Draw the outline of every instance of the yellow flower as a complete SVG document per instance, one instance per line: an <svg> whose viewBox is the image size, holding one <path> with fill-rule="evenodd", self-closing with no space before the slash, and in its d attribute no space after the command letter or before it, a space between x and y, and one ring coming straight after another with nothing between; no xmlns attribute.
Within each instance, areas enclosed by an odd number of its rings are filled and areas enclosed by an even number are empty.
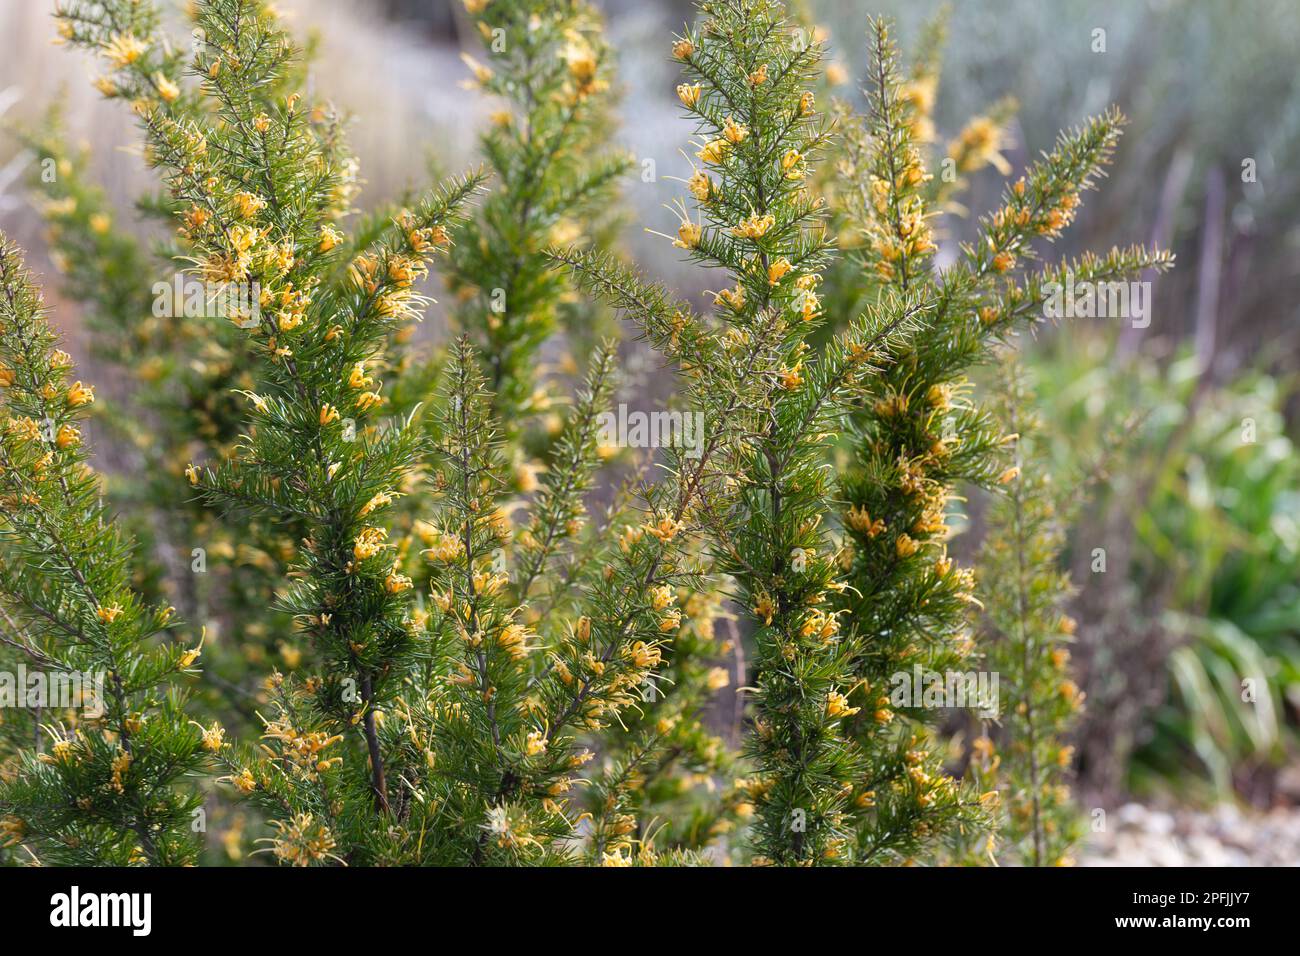
<svg viewBox="0 0 1300 956"><path fill-rule="evenodd" d="M744 141L748 135L748 129L743 125L735 123L732 117L728 116L724 122L723 136L731 145L738 145Z"/></svg>
<svg viewBox="0 0 1300 956"><path fill-rule="evenodd" d="M1000 151L1003 147L1003 131L993 120L986 116L977 116L971 120L949 147L949 156L956 161L957 169L962 172L974 171L986 164L993 165L1001 175L1009 175L1011 167ZM1023 185L1017 184L1020 190L1016 195L1023 195Z"/></svg>
<svg viewBox="0 0 1300 956"><path fill-rule="evenodd" d="M885 523L879 519L872 519L865 506L851 506L847 515L847 523L853 530L864 533L873 538L886 529Z"/></svg>
<svg viewBox="0 0 1300 956"><path fill-rule="evenodd" d="M820 315L820 296L810 288L800 288L793 298L792 304L799 313L803 321L810 321Z"/></svg>
<svg viewBox="0 0 1300 956"><path fill-rule="evenodd" d="M672 48L673 57L682 60L688 59L693 53L695 49L693 43L688 39L684 38L675 42Z"/></svg>
<svg viewBox="0 0 1300 956"><path fill-rule="evenodd" d="M387 540L387 529L372 527L364 527L354 540L353 556L356 560L363 561L375 555L383 548L388 547Z"/></svg>
<svg viewBox="0 0 1300 956"><path fill-rule="evenodd" d="M322 405L319 414L319 422L321 426L325 426L339 420L340 416L338 410L332 404L326 403Z"/></svg>
<svg viewBox="0 0 1300 956"><path fill-rule="evenodd" d="M732 289L725 289L717 293L715 297L715 304L720 305L725 305L738 312L744 309L746 304L746 298L743 287L739 283Z"/></svg>
<svg viewBox="0 0 1300 956"><path fill-rule="evenodd" d="M745 219L732 229L733 235L742 238L755 239L760 238L767 233L774 224L774 217L769 214L761 216L753 215Z"/></svg>
<svg viewBox="0 0 1300 956"><path fill-rule="evenodd" d="M497 638L497 642L513 660L521 660L527 656L533 648L527 643L532 633L522 625L515 623L509 625L502 629Z"/></svg>
<svg viewBox="0 0 1300 956"><path fill-rule="evenodd" d="M850 716L859 712L861 708L857 707L850 707L846 696L832 690L828 695L826 707L827 714L832 718L844 716Z"/></svg>
<svg viewBox="0 0 1300 956"><path fill-rule="evenodd" d="M676 594L670 586L664 584L651 588L649 593L652 608L656 611L662 610L676 602Z"/></svg>
<svg viewBox="0 0 1300 956"><path fill-rule="evenodd" d="M0 820L0 846L11 847L18 845L26 835L26 825L19 817L7 816Z"/></svg>
<svg viewBox="0 0 1300 956"><path fill-rule="evenodd" d="M390 493L385 491L379 491L358 511L358 517L363 517L371 513L376 509L387 505L392 502L394 496Z"/></svg>
<svg viewBox="0 0 1300 956"><path fill-rule="evenodd" d="M78 444L80 440L80 433L76 428L69 424L64 424L59 429L56 435L56 444L58 448L65 449L72 447Z"/></svg>
<svg viewBox="0 0 1300 956"><path fill-rule="evenodd" d="M690 85L684 84L680 84L675 88L679 99L687 108L694 108L698 103L701 92L701 84Z"/></svg>
<svg viewBox="0 0 1300 956"><path fill-rule="evenodd" d="M813 91L805 91L801 94L799 108L800 114L806 116L811 114L815 107L815 97Z"/></svg>
<svg viewBox="0 0 1300 956"><path fill-rule="evenodd" d="M730 676L727 670L722 667L714 667L707 672L706 681L706 685L710 691L717 691L730 685Z"/></svg>
<svg viewBox="0 0 1300 956"><path fill-rule="evenodd" d="M321 230L317 248L322 253L329 252L343 241L343 236L340 231L329 225L324 225Z"/></svg>
<svg viewBox="0 0 1300 956"><path fill-rule="evenodd" d="M74 757L74 750L73 741L66 739L58 739L52 744L50 755L42 755L41 762L49 764L70 762Z"/></svg>
<svg viewBox="0 0 1300 956"><path fill-rule="evenodd" d="M98 618L102 623L110 624L119 618L124 611L119 605L114 605L110 607L98 607L96 613Z"/></svg>
<svg viewBox="0 0 1300 956"><path fill-rule="evenodd" d="M764 626L770 626L775 615L776 611L776 606L771 597L766 591L762 591L756 596L756 600L753 611L755 617L763 620Z"/></svg>
<svg viewBox="0 0 1300 956"><path fill-rule="evenodd" d="M709 177L702 170L696 170L687 182L687 187L696 200L703 202L707 201L710 197L712 189L712 183Z"/></svg>
<svg viewBox="0 0 1300 956"><path fill-rule="evenodd" d="M803 382L801 371L802 362L798 361L792 368L784 368L778 374L780 383L782 388L788 390L793 390L799 387Z"/></svg>
<svg viewBox="0 0 1300 956"><path fill-rule="evenodd" d="M85 405L93 404L95 398L92 386L85 385L80 381L76 381L69 390L67 395L66 402L69 407L77 407Z"/></svg>
<svg viewBox="0 0 1300 956"><path fill-rule="evenodd" d="M366 373L365 361L355 363L349 374L348 384L351 388L360 390L371 387L374 383L374 379Z"/></svg>
<svg viewBox="0 0 1300 956"><path fill-rule="evenodd" d="M565 49L563 56L567 64L570 75L575 81L580 95L588 94L596 88L597 59L591 47L583 41L576 41L570 43Z"/></svg>
<svg viewBox="0 0 1300 956"><path fill-rule="evenodd" d="M165 102L170 103L174 102L179 96L180 92L179 86L170 80L160 72L156 72L153 77L154 84L159 94Z"/></svg>
<svg viewBox="0 0 1300 956"><path fill-rule="evenodd" d="M849 77L847 69L841 64L837 62L833 62L827 66L825 73L827 82L832 86L838 86L848 82Z"/></svg>
<svg viewBox="0 0 1300 956"><path fill-rule="evenodd" d="M1007 484L1019 477L1021 469L1017 466L1006 469L997 479L997 484Z"/></svg>
<svg viewBox="0 0 1300 956"><path fill-rule="evenodd" d="M184 473L191 486L197 486L199 482L199 473L197 467L191 463L187 465Z"/></svg>
<svg viewBox="0 0 1300 956"><path fill-rule="evenodd" d="M414 585L411 578L399 573L396 569L392 569L385 579L385 590L391 594L397 594L409 589Z"/></svg>
<svg viewBox="0 0 1300 956"><path fill-rule="evenodd" d="M256 787L256 782L250 770L245 768L241 770L238 774L229 778L231 783L239 790L243 793L247 794L252 792Z"/></svg>
<svg viewBox="0 0 1300 956"><path fill-rule="evenodd" d="M792 267L788 259L784 258L780 258L770 265L768 271L768 280L770 286L776 286L787 273L789 273Z"/></svg>
<svg viewBox="0 0 1300 956"><path fill-rule="evenodd" d="M300 813L287 823L276 821L271 824L278 830L278 836L271 841L274 855L280 861L295 866L304 867L327 858L336 858L331 851L335 848L336 842L329 830L324 824L316 822L312 814Z"/></svg>
<svg viewBox="0 0 1300 956"><path fill-rule="evenodd" d="M259 197L247 191L239 191L231 198L240 217L246 219L250 219L266 206L266 201Z"/></svg>
<svg viewBox="0 0 1300 956"><path fill-rule="evenodd" d="M706 163L716 165L721 163L725 158L731 146L726 139L715 139L705 144L696 156Z"/></svg>
<svg viewBox="0 0 1300 956"><path fill-rule="evenodd" d="M673 242L674 247L686 249L693 249L697 248L702 237L702 226L687 220L682 220L678 230L678 239Z"/></svg>
<svg viewBox="0 0 1300 956"><path fill-rule="evenodd" d="M434 533L426 540L432 545L421 553L438 562L449 563L455 560L463 553L464 545L460 538L449 534Z"/></svg>
<svg viewBox="0 0 1300 956"><path fill-rule="evenodd" d="M900 98L905 100L922 113L928 113L932 111L937 91L937 77L924 77L905 84L899 90Z"/></svg>
<svg viewBox="0 0 1300 956"><path fill-rule="evenodd" d="M905 533L899 536L896 542L896 552L899 558L906 558L912 555L917 551L919 546L915 540Z"/></svg>
<svg viewBox="0 0 1300 956"><path fill-rule="evenodd" d="M475 58L466 53L462 53L461 58L474 74L475 79L480 85L485 84L493 78L494 74L492 70L478 62Z"/></svg>
<svg viewBox="0 0 1300 956"><path fill-rule="evenodd" d="M671 541L682 528L681 523L667 516L663 516L655 524L643 526L645 530L663 542Z"/></svg>
<svg viewBox="0 0 1300 956"><path fill-rule="evenodd" d="M756 87L761 85L767 81L768 77L768 71L767 64L763 63L757 70L749 74L748 80L751 85Z"/></svg>
<svg viewBox="0 0 1300 956"><path fill-rule="evenodd" d="M123 749L110 765L112 773L111 785L114 790L120 794L124 792L124 778L132 762L132 755Z"/></svg>
<svg viewBox="0 0 1300 956"><path fill-rule="evenodd" d="M629 656L636 667L645 669L658 666L662 659L662 654L659 648L653 645L649 645L642 641L636 641L628 651Z"/></svg>
<svg viewBox="0 0 1300 956"><path fill-rule="evenodd" d="M130 32L123 34L114 34L105 44L101 52L116 68L121 69L137 61L147 48L147 44L139 40Z"/></svg>
<svg viewBox="0 0 1300 956"><path fill-rule="evenodd" d="M786 173L787 179L801 179L804 175L800 166L803 159L802 155L796 150L790 149L783 155L781 163L783 169Z"/></svg>
<svg viewBox="0 0 1300 956"><path fill-rule="evenodd" d="M207 750L214 752L220 751L225 744L224 735L224 730L215 720L210 727L206 729L196 723L202 732L202 746Z"/></svg>
<svg viewBox="0 0 1300 956"><path fill-rule="evenodd" d="M545 752L547 745L544 733L540 731L530 731L526 737L525 751L528 756L534 756Z"/></svg>
<svg viewBox="0 0 1300 956"><path fill-rule="evenodd" d="M201 655L201 646L189 649L184 652L178 662L179 669L185 669L191 666L198 660Z"/></svg>
<svg viewBox="0 0 1300 956"><path fill-rule="evenodd" d="M801 634L805 637L815 637L824 643L828 642L839 632L839 622L835 615L816 611L807 618L801 628Z"/></svg>
<svg viewBox="0 0 1300 956"><path fill-rule="evenodd" d="M89 217L89 225L92 231L99 235L103 235L107 233L111 226L111 220L109 216L103 213L95 213Z"/></svg>

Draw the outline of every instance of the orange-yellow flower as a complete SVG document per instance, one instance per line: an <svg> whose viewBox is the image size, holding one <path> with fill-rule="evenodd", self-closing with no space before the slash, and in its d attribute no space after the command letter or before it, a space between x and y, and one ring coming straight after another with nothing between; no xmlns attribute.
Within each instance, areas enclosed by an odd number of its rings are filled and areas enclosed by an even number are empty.
<svg viewBox="0 0 1300 956"><path fill-rule="evenodd" d="M93 387L88 385L84 385L81 381L76 381L69 390L67 395L66 402L69 407L77 407L85 405L93 404L95 399Z"/></svg>

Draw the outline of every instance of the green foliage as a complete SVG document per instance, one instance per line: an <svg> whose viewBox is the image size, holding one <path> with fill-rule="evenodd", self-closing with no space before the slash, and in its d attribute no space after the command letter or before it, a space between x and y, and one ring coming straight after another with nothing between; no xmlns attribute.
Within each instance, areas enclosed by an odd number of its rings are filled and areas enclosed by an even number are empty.
<svg viewBox="0 0 1300 956"><path fill-rule="evenodd" d="M203 500L174 493L189 461L215 460L229 454L243 427L243 402L237 390L255 390L264 373L257 355L243 346L244 334L212 306L212 288L179 273L175 260L189 253L172 231L180 207L167 193L137 199L139 218L167 227L167 235L153 236L148 250L119 223L102 191L87 180L86 156L66 147L58 110L53 110L41 128L22 135L37 157L31 184L49 224L54 261L64 275L63 292L84 303L94 354L120 366L121 380L135 385L125 394L116 388L101 421L113 430L135 473L131 481L110 481L109 492L152 558L136 569L144 587L207 628L209 655L200 690L203 707L239 725L250 726L263 663L270 657L292 667L302 658L302 648L283 638L284 618L267 618L266 595L295 551L293 529L250 515L223 518ZM128 100L138 112L153 110L177 120L202 122L218 105L186 82L186 60L172 51L195 46L174 44L158 30L160 17L152 5L67 3L57 8L60 41L94 45L111 69L95 83L107 98ZM306 56L288 63L249 91L265 110L272 109L303 82ZM311 127L323 147L337 154L342 145L338 117L324 107L313 110ZM340 157L348 185L356 176L349 159ZM337 197L345 203L350 184Z"/></svg>
<svg viewBox="0 0 1300 956"><path fill-rule="evenodd" d="M1046 489L1024 472L1006 471L1006 430L1031 417L1014 385L998 416L977 401L967 372L1040 317L1054 282L1118 278L1170 262L1138 248L1031 269L1036 239L1057 237L1112 154L1121 119L1111 112L1072 132L1013 184L949 268L935 266L937 217L967 174L1001 159L1005 102L971 124L948 148L955 179L929 174L943 24L931 28L906 79L885 24L873 21L866 115L816 111L823 47L773 0L710 0L672 47L684 76L676 91L699 139L673 246L722 281L704 312L641 277L611 250L610 198L630 159L610 150L612 59L593 9L578 1L480 0L466 4L490 50L490 66L467 59L480 88L507 101L480 141L493 186L475 213L488 173L459 178L370 216L350 219L358 171L331 107L303 99L307 58L263 0L204 0L191 6L196 43L174 44L147 0L70 1L59 7L60 38L107 61L100 91L130 103L166 194L141 201L140 212L180 228L152 251L114 230L104 200L52 124L27 140L60 174L40 188L69 293L91 308L94 348L133 376L117 422L135 430L152 478L114 500L153 536L138 555L105 512L74 422L93 394L69 377L13 252L0 259L8 302L0 344L6 404L0 663L16 652L49 667L95 666L113 678L107 716L68 723L26 712L2 725L4 841L51 862L194 862L199 850L189 823L206 775L218 814L239 813L223 836L229 857L241 856L245 819L274 862L292 865L687 865L731 858L786 866L938 860L941 840L969 849L991 823L992 750L965 784L950 774L932 707L890 695L899 671L961 669L974 658L975 579L946 555L950 505L962 484L1010 487L994 519L984 634L1021 703L1001 728L1013 858L1034 864L1063 857L1073 823L1055 788L1066 694L1045 699L1064 583L1053 568L1062 540ZM618 309L676 374L670 415L698 424L611 482L599 469L616 452L606 424L619 382L617 346L602 336L604 308ZM410 342L432 261L444 251L458 339L428 355ZM178 643L171 612L152 608L174 592L188 613L238 635L215 644L199 698L174 687L199 653ZM139 278L176 269L207 285L197 316ZM226 572L198 584L175 556L202 542ZM720 729L719 692L734 682L744 691L729 730ZM562 348L561 377L542 361Z"/></svg>
<svg viewBox="0 0 1300 956"><path fill-rule="evenodd" d="M1008 356L1000 367L996 415L1009 436L1015 436L1013 463L1000 482L1005 491L992 504L979 562L980 590L988 610L984 618L986 667L998 677L1000 720L975 742L971 771L981 785L1001 790L1007 816L1000 829L1001 859L1024 865L1070 865L1069 850L1082 831L1065 781L1075 749L1064 742L1083 702L1083 694L1069 674L1069 648L1076 625L1063 611L1073 589L1061 562L1067 526L1080 509L1078 485L1055 485L1046 469L1039 423L1028 409L1031 397L1016 361Z"/></svg>
<svg viewBox="0 0 1300 956"><path fill-rule="evenodd" d="M172 609L144 603L131 588L132 543L119 533L102 503L99 480L88 467L80 428L95 393L80 381L69 382L72 362L45 321L42 303L12 244L0 240L0 383L4 388L3 429L0 438L0 594L5 622L4 644L44 677L51 692L58 676L86 675L79 699L30 707L16 727L6 726L5 763L17 758L0 787L0 814L4 814L6 843L21 842L37 861L79 865L182 864L194 861L199 847L189 824L202 796L184 779L205 767L204 739L185 719L178 679L194 665L200 650L154 639L171 623ZM10 750L21 741L35 747Z"/></svg>
<svg viewBox="0 0 1300 956"><path fill-rule="evenodd" d="M549 406L538 380L539 350L562 319L566 328L576 327L575 310L589 323L594 317L589 309L576 309L561 272L551 269L539 254L548 244L573 242L575 234L605 239L605 211L633 160L625 153L607 148L613 124L611 114L613 55L601 36L601 21L593 8L579 0L494 0L470 5L488 52L489 67L467 57L479 89L505 102L480 140L481 150L494 176L495 186L477 214L455 237L461 251L453 260L447 283L457 298L455 319L471 336L484 357L495 410L510 437L519 435L521 422ZM584 332L587 343L599 339Z"/></svg>
<svg viewBox="0 0 1300 956"><path fill-rule="evenodd" d="M978 240L962 246L956 262L942 270L934 266L936 210L928 204L931 178L924 156L937 67L931 52L915 80L904 80L886 23L876 21L869 32L872 66L865 88L869 109L861 121L850 125L839 190L842 220L860 233L861 241L830 284L839 288L854 282L868 303L903 292L933 301L931 327L889 365L851 417L854 441L839 481L849 508L843 518L849 542L844 610L863 651L855 664L864 702L854 730L864 749L867 784L859 795L858 851L865 861L906 858L943 836L978 824L982 808L942 769L942 758L925 726L936 714L934 709L894 705L889 690L896 677L918 666L933 672L961 671L974 646L967 629L975 579L947 556L948 510L960 483L989 486L1001 472L1001 431L989 412L974 400L965 374L988 357L995 343L1042 319L1046 285L1070 270L1093 278L1131 276L1147 268L1168 268L1169 255L1135 249L1031 272L1023 267L1037 255L1034 238L1054 239L1073 219L1083 192L1091 188L1113 152L1122 118L1113 110L1060 137L1056 147L1005 188L999 210L981 218ZM998 142L988 121L973 156L956 164L963 170L993 161Z"/></svg>
<svg viewBox="0 0 1300 956"><path fill-rule="evenodd" d="M726 271L734 285L715 294L716 315L702 327L687 311L597 258L560 254L590 288L635 317L656 347L683 367L689 381L686 409L702 413L710 435L698 464L689 461L684 496L719 570L733 581L735 598L753 627L758 656L753 672L755 731L748 748L756 769L747 786L757 810L752 839L760 858L783 865L839 859L845 840L841 823L858 769L856 749L841 735L842 721L857 711L848 704L855 644L841 640L838 615L827 610L831 593L839 589L834 549L823 525L831 495L824 466L825 443L863 382L920 323L924 303L902 297L862 316L821 357L810 356L806 337L821 315L816 286L829 248L821 218L824 202L804 187L809 166L826 144L828 127L818 119L808 87L821 52L818 44L802 42L775 3L727 2L702 4L703 20L674 44L687 81L678 87L679 98L698 125L700 167L687 183L701 216L697 223L682 204L677 244L697 263ZM704 462L718 476L706 484Z"/></svg>
<svg viewBox="0 0 1300 956"><path fill-rule="evenodd" d="M1199 783L1206 798L1231 794L1236 776L1274 763L1295 733L1284 715L1297 687L1297 537L1293 515L1300 457L1287 433L1282 411L1289 389L1269 377L1250 372L1219 386L1202 382L1194 356L1180 356L1163 370L1147 363L1116 362L1101 342L1065 337L1039 359L1037 370L1057 468L1076 467L1079 447L1088 447L1129 406L1148 410L1126 457L1125 484L1139 494L1132 521L1136 535L1130 559L1121 565L1113 548L1106 576L1121 575L1119 598L1127 616L1136 621L1154 614L1142 596L1158 595L1166 611L1151 623L1165 636L1168 678L1161 678L1148 705L1154 710L1154 734L1135 754L1131 782L1140 789L1159 788L1163 779ZM1093 698L1109 701L1126 689L1113 686L1122 672L1109 669L1094 676ZM1111 636L1115 655L1139 635L1120 632ZM1244 680L1251 679L1255 701L1243 700ZM1089 543L1080 530L1074 533L1081 548Z"/></svg>

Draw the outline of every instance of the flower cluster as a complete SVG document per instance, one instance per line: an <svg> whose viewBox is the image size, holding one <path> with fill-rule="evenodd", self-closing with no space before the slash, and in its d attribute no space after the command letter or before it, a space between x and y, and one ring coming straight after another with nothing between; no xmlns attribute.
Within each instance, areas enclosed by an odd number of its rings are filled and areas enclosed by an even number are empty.
<svg viewBox="0 0 1300 956"><path fill-rule="evenodd" d="M550 269L539 253L549 245L611 241L615 220L607 212L633 159L623 151L611 149L613 54L604 41L599 13L582 0L468 0L465 4L483 38L488 66L466 55L474 78L469 84L495 100L488 129L481 135L481 150L494 176L494 187L477 214L456 236L460 253L452 260L447 281L456 297L454 318L482 355L494 409L510 442L518 440L524 422L547 411L551 403L537 372L539 347L559 329L564 332L571 355L590 351L600 340L601 317L571 295L562 274ZM524 455L511 447L512 458Z"/></svg>
<svg viewBox="0 0 1300 956"><path fill-rule="evenodd" d="M865 84L869 111L854 123L839 167L838 214L864 237L855 254L842 261L829 283L869 302L908 292L934 302L933 324L869 384L866 400L852 413L853 461L839 476L845 501L843 563L849 588L837 606L864 649L854 665L867 705L853 719L855 736L864 748L871 794L858 797L862 811L856 823L859 860L869 862L907 858L935 844L945 833L981 824L989 807L943 772L943 749L930 743L933 710L892 701L891 681L917 665L935 672L966 671L975 649L969 622L978 604L973 573L946 555L949 516L959 483L995 488L1016 476L1005 467L1006 438L990 412L977 401L966 372L989 356L997 341L1042 317L1043 285L1057 270L1023 274L1023 264L1034 257L1033 239L1052 239L1067 224L1113 150L1122 119L1111 111L1060 139L1055 149L1007 187L1000 210L982 219L979 241L963 246L957 264L939 271L932 255L939 195L924 160L938 69L935 52L925 52L910 80L903 77L887 23L875 20L870 33L872 69ZM1117 278L1170 265L1167 254L1134 249L1074 264L1090 275ZM996 165L990 139L983 147L984 160ZM968 156L961 168L975 168Z"/></svg>
<svg viewBox="0 0 1300 956"><path fill-rule="evenodd" d="M10 841L20 840L37 861L68 864L183 864L196 859L199 848L189 823L202 798L187 778L202 770L207 763L203 738L182 716L184 674L192 671L201 650L153 638L175 624L172 608L146 604L132 588L132 544L114 525L101 498L99 478L89 469L82 429L95 400L94 388L73 377L72 362L45 321L42 303L13 245L0 237L0 605L4 606L4 660L43 671L50 683L76 675L98 675L97 681L57 709L28 708L5 720L0 750L6 769L0 788L0 809Z"/></svg>

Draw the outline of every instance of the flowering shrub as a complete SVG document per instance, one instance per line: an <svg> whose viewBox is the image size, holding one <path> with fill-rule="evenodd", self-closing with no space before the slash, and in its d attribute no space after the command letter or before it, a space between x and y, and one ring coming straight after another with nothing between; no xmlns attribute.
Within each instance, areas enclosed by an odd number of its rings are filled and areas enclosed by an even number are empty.
<svg viewBox="0 0 1300 956"><path fill-rule="evenodd" d="M990 639L990 663L1015 678L1016 701L1036 701L1045 680L1065 687L1064 663L1039 666L1044 610L1006 605L946 555L949 507L962 483L1009 490L1016 515L1035 490L1007 460L1005 426L980 404L965 374L1042 311L1048 285L1069 273L1095 281L1168 265L1167 256L1136 249L1032 271L1033 242L1064 230L1116 144L1118 113L1093 119L1008 185L1002 204L948 269L936 268L937 217L965 174L1001 158L1003 104L955 138L938 182L927 163L938 72L937 33L905 79L885 23L872 22L867 113L817 105L823 45L772 0L715 0L672 42L679 102L697 131L673 244L719 283L703 311L620 261L606 212L631 161L609 147L614 59L591 8L577 1L465 0L487 50L466 60L476 86L506 101L479 142L487 166L367 218L350 215L358 174L335 110L306 96L305 57L263 0L203 0L192 5L194 44L170 41L150 0L69 0L58 8L59 37L104 62L99 90L130 105L166 194L148 205L176 231L161 260L114 232L104 204L52 127L29 140L60 174L41 186L71 294L88 305L100 354L148 370L125 400L155 427L148 494L114 498L152 538L132 549L87 469L78 423L94 392L71 376L13 248L0 254L0 333L3 647L43 667L107 675L101 714L30 711L4 724L0 811L6 845L44 862L185 863L199 859L209 796L228 858L254 851L285 865L864 864L946 859L996 826L999 791L1011 790L1010 844L1024 863L1060 859L1069 822L1064 800L1051 805L1061 836L1046 837L1042 762L1068 763L1061 711L1004 723L1005 777L988 758L958 780L926 703L891 696L894 676L915 666L946 673L978 660L984 630L1035 656L1032 670ZM620 354L604 309L619 312L675 371L674 411L706 424L699 442L671 441L597 504ZM454 341L422 354L409 335L435 262L453 296ZM156 311L131 277L178 259L222 315L184 308L183 280ZM1064 592L1044 528L1003 525L995 542L1032 552L1036 571ZM737 657L746 726L738 747L711 713ZM202 672L199 641L180 618L220 621ZM539 358L549 342L573 356L564 376L546 375ZM175 552L195 542L195 565L176 567ZM224 573L195 582L210 555Z"/></svg>

